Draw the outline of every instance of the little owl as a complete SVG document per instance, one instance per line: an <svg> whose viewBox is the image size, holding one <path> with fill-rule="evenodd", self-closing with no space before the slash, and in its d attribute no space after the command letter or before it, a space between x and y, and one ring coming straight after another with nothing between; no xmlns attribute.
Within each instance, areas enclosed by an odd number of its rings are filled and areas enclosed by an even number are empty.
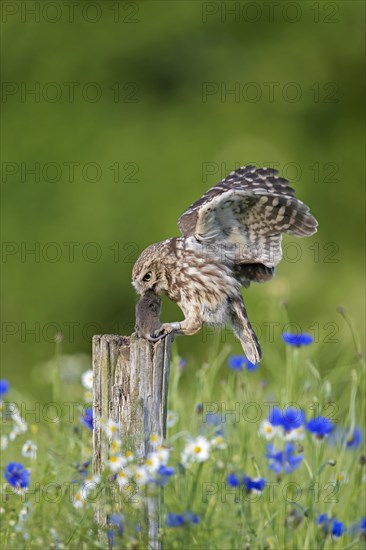
<svg viewBox="0 0 366 550"><path fill-rule="evenodd" d="M208 191L182 214L178 222L182 237L176 237L151 245L142 252L133 268L133 286L142 297L150 289L157 295L165 294L180 307L185 316L183 321L163 324L147 338L154 341L173 331L179 334L191 335L197 332L204 324L229 324L240 341L247 358L253 363L258 363L261 357L261 348L247 316L240 289L241 286L248 287L251 281L262 282L270 280L274 275L274 269L282 258L281 240L284 233L300 236L308 236L316 233L317 223L306 205L295 197L295 193L287 180L278 176L278 171L271 168L257 168L253 166L245 166L236 170Z"/></svg>

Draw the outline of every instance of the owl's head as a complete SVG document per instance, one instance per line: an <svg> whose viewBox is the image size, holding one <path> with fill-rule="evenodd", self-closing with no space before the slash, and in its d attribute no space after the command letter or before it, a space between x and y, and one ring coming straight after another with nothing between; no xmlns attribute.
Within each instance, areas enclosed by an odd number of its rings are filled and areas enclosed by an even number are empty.
<svg viewBox="0 0 366 550"><path fill-rule="evenodd" d="M139 295L144 295L148 290L152 290L157 294L165 293L168 289L168 283L166 275L166 271L167 267L165 259L170 253L170 244L171 238L169 240L157 243L150 246L143 251L137 260L133 268L132 275L132 284Z"/></svg>

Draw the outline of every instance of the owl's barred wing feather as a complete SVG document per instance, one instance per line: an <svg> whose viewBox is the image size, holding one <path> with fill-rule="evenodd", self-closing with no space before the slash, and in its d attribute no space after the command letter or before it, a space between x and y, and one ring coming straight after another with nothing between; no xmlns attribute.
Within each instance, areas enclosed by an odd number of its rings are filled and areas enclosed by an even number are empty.
<svg viewBox="0 0 366 550"><path fill-rule="evenodd" d="M183 236L196 238L199 242L208 246L222 246L221 251L236 264L247 263L261 263L269 267L276 267L282 256L281 243L282 233L304 236L315 233L317 225L315 218L311 215L307 206L295 197L295 192L285 179L277 176L277 170L269 168L257 168L253 166L247 166L238 169L209 190L180 217L178 224Z"/></svg>

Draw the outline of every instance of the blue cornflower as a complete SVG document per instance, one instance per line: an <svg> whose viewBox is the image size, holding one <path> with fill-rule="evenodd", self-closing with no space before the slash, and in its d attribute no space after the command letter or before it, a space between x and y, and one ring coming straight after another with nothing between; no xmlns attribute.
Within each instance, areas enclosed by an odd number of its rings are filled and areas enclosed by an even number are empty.
<svg viewBox="0 0 366 550"><path fill-rule="evenodd" d="M182 358L180 358L179 361L178 365L180 369L184 369L186 365L186 360Z"/></svg>
<svg viewBox="0 0 366 550"><path fill-rule="evenodd" d="M259 366L259 364L255 364L249 361L245 356L239 355L235 355L228 358L228 365L232 370L241 371L242 371L245 366L248 371L255 371Z"/></svg>
<svg viewBox="0 0 366 550"><path fill-rule="evenodd" d="M86 426L91 430L93 430L93 411L92 407L87 407L80 418L81 423L82 423Z"/></svg>
<svg viewBox="0 0 366 550"><path fill-rule="evenodd" d="M184 523L184 518L182 514L168 513L167 512L165 523L167 527L179 527L183 525Z"/></svg>
<svg viewBox="0 0 366 550"><path fill-rule="evenodd" d="M198 515L188 511L183 514L167 513L165 523L167 527L180 527L184 525L194 524L198 524L200 520Z"/></svg>
<svg viewBox="0 0 366 550"><path fill-rule="evenodd" d="M248 492L252 491L261 492L263 491L266 484L266 480L263 478L253 479L247 476L243 477L243 482Z"/></svg>
<svg viewBox="0 0 366 550"><path fill-rule="evenodd" d="M243 484L247 492L255 491L258 492L262 492L267 482L263 478L253 479L248 476L242 475L241 479L234 473L230 473L227 477L226 482L229 486L234 487L238 487Z"/></svg>
<svg viewBox="0 0 366 550"><path fill-rule="evenodd" d="M222 414L218 414L210 411L202 414L202 421L204 425L202 427L204 431L210 430L211 426L212 427L218 428L214 431L216 436L223 436L225 431L226 418L224 418Z"/></svg>
<svg viewBox="0 0 366 550"><path fill-rule="evenodd" d="M281 425L282 415L281 411L278 407L274 407L270 413L268 419L272 426L279 426Z"/></svg>
<svg viewBox="0 0 366 550"><path fill-rule="evenodd" d="M153 480L156 484L161 486L165 486L171 476L175 474L175 470L173 467L169 467L164 465L160 465L157 471L157 477Z"/></svg>
<svg viewBox="0 0 366 550"><path fill-rule="evenodd" d="M226 481L229 486L234 487L238 487L240 484L240 482L238 478L235 473L232 473L228 474Z"/></svg>
<svg viewBox="0 0 366 550"><path fill-rule="evenodd" d="M339 444L343 447L344 446L348 449L355 449L360 447L363 437L363 433L361 428L355 427L353 431L343 429L339 428L333 430L329 437L328 442L334 445Z"/></svg>
<svg viewBox="0 0 366 550"><path fill-rule="evenodd" d="M266 456L269 460L269 468L278 474L283 472L290 473L297 468L298 468L303 459L303 456L294 454L295 447L292 443L286 442L284 451L277 451L273 444L268 444Z"/></svg>
<svg viewBox="0 0 366 550"><path fill-rule="evenodd" d="M321 514L318 518L318 523L321 527L323 532L326 534L330 532L333 537L338 538L346 531L346 526L342 521L338 521L335 517L333 520L326 514Z"/></svg>
<svg viewBox="0 0 366 550"><path fill-rule="evenodd" d="M25 488L29 486L30 480L30 474L28 470L20 463L11 462L7 464L4 470L4 476L7 482L11 485L16 488Z"/></svg>
<svg viewBox="0 0 366 550"><path fill-rule="evenodd" d="M282 414L282 420L281 424L284 430L287 431L301 427L305 421L305 415L304 411L297 409L293 407L288 407Z"/></svg>
<svg viewBox="0 0 366 550"><path fill-rule="evenodd" d="M123 523L124 517L122 514L118 514L112 513L109 517L109 522L110 524L118 529L118 534L121 535L122 535L124 530L123 527Z"/></svg>
<svg viewBox="0 0 366 550"><path fill-rule="evenodd" d="M307 333L293 334L286 332L282 334L282 338L285 343L291 346L299 347L304 346L311 344L314 340L313 336Z"/></svg>
<svg viewBox="0 0 366 550"><path fill-rule="evenodd" d="M343 535L346 530L346 528L345 524L341 521L334 519L332 523L332 525L331 532L332 536L337 538Z"/></svg>
<svg viewBox="0 0 366 550"><path fill-rule="evenodd" d="M158 468L157 473L160 475L169 477L175 474L175 468L163 465L162 465Z"/></svg>
<svg viewBox="0 0 366 550"><path fill-rule="evenodd" d="M269 422L274 426L280 426L287 432L300 427L304 424L305 420L305 415L303 411L299 410L294 407L289 407L282 412L278 407L274 407L269 416Z"/></svg>
<svg viewBox="0 0 366 550"><path fill-rule="evenodd" d="M209 425L212 426L220 426L222 423L222 415L220 414L215 413L211 412L207 412L204 416L205 416L204 421L205 422Z"/></svg>
<svg viewBox="0 0 366 550"><path fill-rule="evenodd" d="M354 524L350 527L350 534L352 535L359 534L363 537L365 537L366 535L366 516L364 516L360 521Z"/></svg>
<svg viewBox="0 0 366 550"><path fill-rule="evenodd" d="M320 514L317 521L318 525L323 525L324 527L329 525L330 521L330 519L328 515L326 514Z"/></svg>
<svg viewBox="0 0 366 550"><path fill-rule="evenodd" d="M200 521L200 519L198 515L190 512L186 512L184 516L184 520L186 524L198 524Z"/></svg>
<svg viewBox="0 0 366 550"><path fill-rule="evenodd" d="M258 369L259 367L259 363L253 363L247 359L245 359L245 361L246 367L248 371L254 371Z"/></svg>
<svg viewBox="0 0 366 550"><path fill-rule="evenodd" d="M116 528L116 531L119 536L122 536L124 532L124 528L123 524L124 516L121 514L117 514L113 513L108 517L108 522L109 524L112 528L107 531L107 532L108 539L110 547L114 545L115 530L113 528Z"/></svg>
<svg viewBox="0 0 366 550"><path fill-rule="evenodd" d="M89 459L88 461L81 463L76 463L75 467L79 473L84 474L88 474L88 469L90 465L91 461Z"/></svg>
<svg viewBox="0 0 366 550"><path fill-rule="evenodd" d="M362 440L362 436L363 436L361 428L357 427L355 427L353 431L353 433L349 431L345 433L342 442L346 441L346 447L349 448L358 448L361 444Z"/></svg>
<svg viewBox="0 0 366 550"><path fill-rule="evenodd" d="M89 468L91 461L89 460L83 463L76 463L76 465L74 467L81 476L81 479L84 480L89 474L88 468ZM74 483L80 483L80 479L75 479L71 482Z"/></svg>
<svg viewBox="0 0 366 550"><path fill-rule="evenodd" d="M1 379L0 382L0 399L2 399L5 394L8 393L10 386L9 382L5 379Z"/></svg>
<svg viewBox="0 0 366 550"><path fill-rule="evenodd" d="M332 423L328 418L319 416L307 422L306 426L307 430L314 434L317 438L322 439L327 435L332 432L333 428L334 427Z"/></svg>

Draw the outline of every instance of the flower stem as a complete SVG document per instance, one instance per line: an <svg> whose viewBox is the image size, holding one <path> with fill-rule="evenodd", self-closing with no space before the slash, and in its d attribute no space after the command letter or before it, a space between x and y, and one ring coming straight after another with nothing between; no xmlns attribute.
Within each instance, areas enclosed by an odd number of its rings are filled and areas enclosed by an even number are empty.
<svg viewBox="0 0 366 550"><path fill-rule="evenodd" d="M198 467L197 472L192 485L188 500L188 504L187 509L192 511L193 507L194 501L196 494L198 482L202 471L203 466L203 462L201 462Z"/></svg>

